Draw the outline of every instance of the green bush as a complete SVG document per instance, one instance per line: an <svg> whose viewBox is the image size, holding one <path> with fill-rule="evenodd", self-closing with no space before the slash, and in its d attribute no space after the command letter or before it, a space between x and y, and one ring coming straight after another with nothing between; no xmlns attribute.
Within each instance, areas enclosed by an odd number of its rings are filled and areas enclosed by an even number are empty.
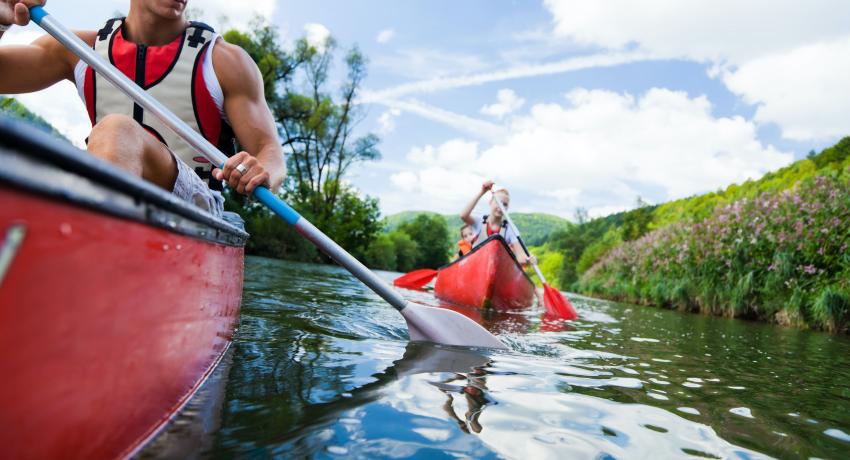
<svg viewBox="0 0 850 460"><path fill-rule="evenodd" d="M850 296L845 292L831 286L824 289L812 306L812 315L821 327L831 332L842 332L847 326L848 320L850 320Z"/></svg>

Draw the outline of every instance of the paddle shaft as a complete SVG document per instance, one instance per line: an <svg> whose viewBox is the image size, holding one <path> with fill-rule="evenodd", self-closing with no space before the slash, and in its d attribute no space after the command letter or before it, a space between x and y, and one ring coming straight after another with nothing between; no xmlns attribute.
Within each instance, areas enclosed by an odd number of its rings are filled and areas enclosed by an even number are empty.
<svg viewBox="0 0 850 460"><path fill-rule="evenodd" d="M31 19L63 45L143 108L153 114L213 164L222 167L227 157L201 135L190 127L116 68L105 61L89 46L73 33L52 17L40 5L30 9ZM253 193L254 197L264 204L330 257L346 269L372 290L398 310L402 312L408 303L385 282L270 191L265 186L258 186Z"/></svg>
<svg viewBox="0 0 850 460"><path fill-rule="evenodd" d="M515 225L501 202L496 195L496 193L491 191L492 197L502 212L504 217L507 221L510 228L516 236L521 246L527 257L530 257L531 255L524 242L518 229ZM536 262L533 262L532 265L538 277L543 284L547 284L546 280Z"/></svg>

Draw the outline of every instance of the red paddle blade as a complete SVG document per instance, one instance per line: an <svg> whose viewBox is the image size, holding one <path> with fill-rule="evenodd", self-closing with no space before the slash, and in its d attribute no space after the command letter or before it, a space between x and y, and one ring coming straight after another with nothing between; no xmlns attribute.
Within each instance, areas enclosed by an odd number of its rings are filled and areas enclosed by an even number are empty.
<svg viewBox="0 0 850 460"><path fill-rule="evenodd" d="M546 284L544 284L544 305L549 315L555 316L567 320L575 320L578 316L576 311L567 299L557 290Z"/></svg>
<svg viewBox="0 0 850 460"><path fill-rule="evenodd" d="M392 282L395 286L407 288L416 289L423 287L435 278L438 272L432 269L420 269L408 273L397 278Z"/></svg>

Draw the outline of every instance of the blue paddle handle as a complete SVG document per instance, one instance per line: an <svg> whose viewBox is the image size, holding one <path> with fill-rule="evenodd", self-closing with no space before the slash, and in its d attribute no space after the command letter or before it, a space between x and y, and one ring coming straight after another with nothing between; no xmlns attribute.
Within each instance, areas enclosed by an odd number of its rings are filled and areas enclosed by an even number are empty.
<svg viewBox="0 0 850 460"><path fill-rule="evenodd" d="M276 196L265 186L259 186L254 189L253 196L259 201L264 204L278 216L290 225L295 226L298 221L301 217L293 208Z"/></svg>
<svg viewBox="0 0 850 460"><path fill-rule="evenodd" d="M47 12L43 8L42 6L35 6L30 9L30 16L32 20L38 24L40 24L42 19L47 16Z"/></svg>

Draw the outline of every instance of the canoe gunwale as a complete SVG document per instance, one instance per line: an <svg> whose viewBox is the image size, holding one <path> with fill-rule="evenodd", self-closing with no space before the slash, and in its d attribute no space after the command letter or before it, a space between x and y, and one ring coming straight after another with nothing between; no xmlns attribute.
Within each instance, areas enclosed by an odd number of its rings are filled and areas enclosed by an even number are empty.
<svg viewBox="0 0 850 460"><path fill-rule="evenodd" d="M243 247L248 237L247 233L178 198L141 178L130 175L124 171L33 127L0 115L0 157L4 166L0 170L0 185L10 186L97 211L218 244Z"/></svg>

